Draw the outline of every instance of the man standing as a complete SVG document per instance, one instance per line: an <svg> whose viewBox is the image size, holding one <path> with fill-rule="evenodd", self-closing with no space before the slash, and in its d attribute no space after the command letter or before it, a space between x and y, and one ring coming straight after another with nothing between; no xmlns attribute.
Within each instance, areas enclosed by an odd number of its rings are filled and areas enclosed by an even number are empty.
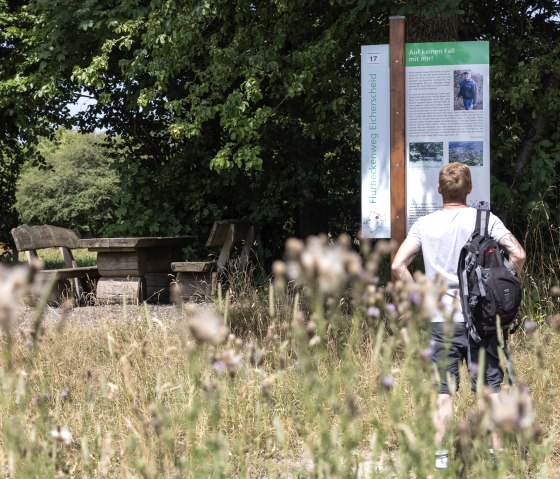
<svg viewBox="0 0 560 479"><path fill-rule="evenodd" d="M434 281L439 277L446 284L446 292L442 299L443 312L437 311L432 319L431 340L433 347L432 359L441 374L434 421L436 454L436 469L447 469L448 458L447 451L441 449L448 422L453 413L453 397L447 381L448 375L455 380L455 388L459 387L459 369L461 361L466 360L469 365L478 364L479 347L469 336L458 301L459 295L459 284L457 269L460 251L475 229L476 209L467 206L466 199L472 188L469 166L454 162L443 167L439 174L438 192L443 196L443 209L420 218L414 223L395 256L392 266L393 276L404 282L412 282L413 278L407 267L418 253L422 251L427 279ZM487 232L509 253L509 259L519 276L525 261L525 251L499 218L491 213ZM478 373L484 374L484 384L490 388L492 401L497 401L504 375L499 363L498 348L498 337L489 339L486 349L485 370ZM453 333L447 332L444 316L453 316ZM477 378L477 367L471 368L472 390L476 390ZM493 437L493 449L499 448L498 437Z"/></svg>
<svg viewBox="0 0 560 479"><path fill-rule="evenodd" d="M465 71L463 74L463 78L460 82L460 86L459 91L457 96L462 97L465 110L473 110L474 106L477 102L477 87L476 83L471 78L470 71Z"/></svg>

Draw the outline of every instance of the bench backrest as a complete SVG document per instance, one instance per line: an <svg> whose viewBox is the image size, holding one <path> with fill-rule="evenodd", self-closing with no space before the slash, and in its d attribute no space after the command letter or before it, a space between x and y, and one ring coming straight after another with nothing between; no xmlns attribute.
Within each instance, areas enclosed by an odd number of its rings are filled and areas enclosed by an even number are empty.
<svg viewBox="0 0 560 479"><path fill-rule="evenodd" d="M243 245L243 248L240 255L240 266L243 270L248 262L250 251L253 245L255 234L254 227L251 223L240 220L223 220L214 222L213 226L206 244L209 247L222 247L217 262L217 269L219 273L225 266L228 260L233 247Z"/></svg>
<svg viewBox="0 0 560 479"><path fill-rule="evenodd" d="M50 225L43 225L31 226L24 224L10 230L18 252L25 252L28 262L32 262L37 256L36 250L48 248L60 248L60 250L67 268L75 268L76 264L72 255L71 249L79 247L79 234L74 230L59 227Z"/></svg>

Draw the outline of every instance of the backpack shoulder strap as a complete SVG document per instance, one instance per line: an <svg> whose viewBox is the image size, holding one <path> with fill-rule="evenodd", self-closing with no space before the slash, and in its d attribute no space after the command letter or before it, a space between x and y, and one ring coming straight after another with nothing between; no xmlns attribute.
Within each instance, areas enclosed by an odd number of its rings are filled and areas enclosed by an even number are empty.
<svg viewBox="0 0 560 479"><path fill-rule="evenodd" d="M479 234L483 236L488 236L488 227L490 216L490 211L488 210L477 209L476 225L475 226L474 234Z"/></svg>

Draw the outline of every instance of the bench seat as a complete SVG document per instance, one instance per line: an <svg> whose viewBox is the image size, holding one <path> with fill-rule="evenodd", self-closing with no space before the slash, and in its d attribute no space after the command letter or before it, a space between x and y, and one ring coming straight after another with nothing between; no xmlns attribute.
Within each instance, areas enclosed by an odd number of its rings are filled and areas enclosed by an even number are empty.
<svg viewBox="0 0 560 479"><path fill-rule="evenodd" d="M217 261L188 261L171 263L171 269L176 275L176 282L179 288L182 299L188 299L198 294L206 295L213 294L216 290L219 277L223 274L233 248L237 246L242 246L240 257L240 268L244 270L247 266L251 249L255 238L255 228L251 223L239 220L223 220L214 222L206 244L207 247L217 247L221 248Z"/></svg>
<svg viewBox="0 0 560 479"><path fill-rule="evenodd" d="M187 262L175 262L171 263L172 271L175 272L205 273L211 271L215 269L217 265L217 261Z"/></svg>
<svg viewBox="0 0 560 479"><path fill-rule="evenodd" d="M56 280L61 280L87 277L91 279L99 278L99 272L97 266L86 266L88 267L65 268L59 269L55 269L41 270L37 272L37 276L48 278L55 276Z"/></svg>
<svg viewBox="0 0 560 479"><path fill-rule="evenodd" d="M28 263L36 266L39 257L36 251L51 248L58 248L66 268L38 270L35 275L35 296L40 296L46 283L54 279L55 284L49 299L50 303L58 303L67 298L72 298L80 302L84 301L95 288L99 273L97 266L78 267L71 251L80 247L79 242L80 236L76 231L51 225L41 225L31 226L24 224L10 230L18 252L24 252Z"/></svg>

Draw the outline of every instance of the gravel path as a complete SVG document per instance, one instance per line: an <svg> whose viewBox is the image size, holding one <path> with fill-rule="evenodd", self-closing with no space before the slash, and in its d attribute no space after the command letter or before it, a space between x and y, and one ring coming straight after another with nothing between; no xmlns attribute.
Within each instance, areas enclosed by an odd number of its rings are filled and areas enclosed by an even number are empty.
<svg viewBox="0 0 560 479"><path fill-rule="evenodd" d="M177 309L174 305L124 305L105 305L76 307L69 310L62 307L47 307L42 323L46 326L57 324L64 315L67 314L66 319L68 323L79 322L86 324L97 325L107 321L116 321L120 319L127 319L134 320L140 318L145 319L146 308L150 317L159 320L165 323L175 321L181 317L181 311ZM23 325L30 323L33 315L33 309L29 307L25 307L19 312L20 324Z"/></svg>

